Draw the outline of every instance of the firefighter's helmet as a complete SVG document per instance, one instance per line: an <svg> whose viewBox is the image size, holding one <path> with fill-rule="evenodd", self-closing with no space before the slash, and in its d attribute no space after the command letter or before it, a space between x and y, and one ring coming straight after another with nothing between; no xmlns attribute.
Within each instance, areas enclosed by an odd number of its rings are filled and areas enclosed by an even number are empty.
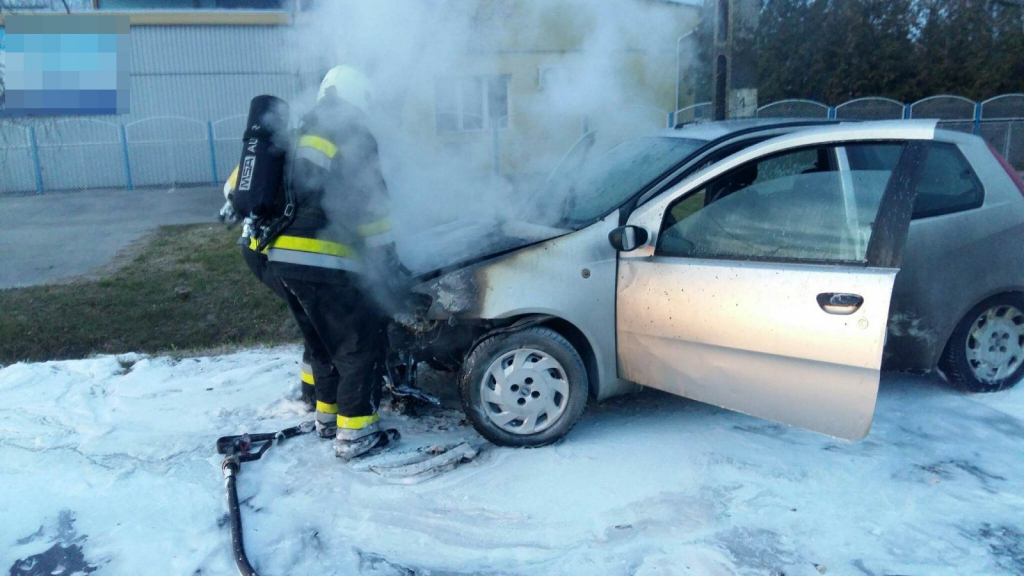
<svg viewBox="0 0 1024 576"><path fill-rule="evenodd" d="M318 94L318 101L333 91L334 95L365 113L368 113L371 96L370 83L367 77L359 71L351 66L341 65L333 68L327 72L320 86Z"/></svg>

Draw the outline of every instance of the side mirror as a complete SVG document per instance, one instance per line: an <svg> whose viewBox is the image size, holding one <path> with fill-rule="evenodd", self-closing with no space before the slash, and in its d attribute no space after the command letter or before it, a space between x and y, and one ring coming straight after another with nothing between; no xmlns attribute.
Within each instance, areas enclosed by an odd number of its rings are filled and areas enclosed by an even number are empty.
<svg viewBox="0 0 1024 576"><path fill-rule="evenodd" d="M613 248L620 252L629 252L646 245L650 238L649 232L645 229L637 226L627 225L615 229L609 233L609 241Z"/></svg>

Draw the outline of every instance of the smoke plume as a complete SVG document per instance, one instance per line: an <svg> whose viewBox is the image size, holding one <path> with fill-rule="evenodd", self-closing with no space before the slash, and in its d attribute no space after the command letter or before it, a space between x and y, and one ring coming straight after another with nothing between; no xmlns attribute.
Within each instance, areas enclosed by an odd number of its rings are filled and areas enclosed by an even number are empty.
<svg viewBox="0 0 1024 576"><path fill-rule="evenodd" d="M501 243L509 222L530 223L530 234L553 236L561 232L551 226L559 221L561 202L534 198L532 194L587 127L598 130L605 148L625 138L662 128L675 103L676 39L687 31L673 15L684 9L664 0L476 0L332 0L300 14L292 54L310 87L291 107L299 114L313 106L320 76L328 69L341 63L357 67L372 80L374 95L369 124L379 143L384 174L393 203L392 219L402 260L418 271L451 263ZM439 134L435 116L436 92L465 77L501 77L508 80L507 118L488 118L483 124L499 123L498 135L490 128L455 134ZM653 92L652 77L670 88L670 94ZM498 171L493 168L497 139Z"/></svg>

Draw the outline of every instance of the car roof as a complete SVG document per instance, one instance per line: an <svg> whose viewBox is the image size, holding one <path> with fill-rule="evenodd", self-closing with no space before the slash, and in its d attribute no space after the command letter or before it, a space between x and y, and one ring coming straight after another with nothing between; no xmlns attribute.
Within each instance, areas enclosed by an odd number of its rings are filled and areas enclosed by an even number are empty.
<svg viewBox="0 0 1024 576"><path fill-rule="evenodd" d="M930 130L934 133L937 121L933 120L900 120L862 121L844 121L821 119L783 118L785 119L747 119L692 123L663 131L658 135L662 136L710 141L728 139L731 135L748 134L779 128L792 128L794 132L817 130L826 130L840 134L847 131L860 133L874 129L890 134L895 130Z"/></svg>
<svg viewBox="0 0 1024 576"><path fill-rule="evenodd" d="M660 135L679 138L685 138L710 141L715 140L734 133L765 129L797 123L812 124L835 124L833 120L822 120L818 121L805 119L797 119L741 119L718 121L697 122L679 125L673 128L662 131Z"/></svg>

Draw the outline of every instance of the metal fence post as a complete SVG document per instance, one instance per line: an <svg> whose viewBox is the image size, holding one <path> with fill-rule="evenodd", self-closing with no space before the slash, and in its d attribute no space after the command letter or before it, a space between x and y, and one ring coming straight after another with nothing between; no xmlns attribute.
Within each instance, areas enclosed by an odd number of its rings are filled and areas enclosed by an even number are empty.
<svg viewBox="0 0 1024 576"><path fill-rule="evenodd" d="M218 182L218 174L216 162L214 132L212 122L208 120L207 123L207 128L209 145L212 176L212 183L216 185Z"/></svg>
<svg viewBox="0 0 1024 576"><path fill-rule="evenodd" d="M127 190L132 190L133 188L131 172L128 146L125 127L122 123L120 126L120 137L122 146L123 158L125 173Z"/></svg>
<svg viewBox="0 0 1024 576"><path fill-rule="evenodd" d="M975 105L973 132L974 135L979 135L982 116L982 106L981 102L976 102Z"/></svg>
<svg viewBox="0 0 1024 576"><path fill-rule="evenodd" d="M29 140L34 170L37 194L43 194L44 191L41 168L35 131L34 127L29 127L28 130Z"/></svg>
<svg viewBox="0 0 1024 576"><path fill-rule="evenodd" d="M909 104L904 104L903 117L903 119L910 119L912 116L912 106Z"/></svg>
<svg viewBox="0 0 1024 576"><path fill-rule="evenodd" d="M1011 147L1013 127L1013 122L1006 122L1006 130L1004 140L1004 144L1003 157L1007 159L1012 159L1011 152Z"/></svg>
<svg viewBox="0 0 1024 576"><path fill-rule="evenodd" d="M828 108L828 119L833 120L837 119L836 118L837 111L835 106L832 106Z"/></svg>

